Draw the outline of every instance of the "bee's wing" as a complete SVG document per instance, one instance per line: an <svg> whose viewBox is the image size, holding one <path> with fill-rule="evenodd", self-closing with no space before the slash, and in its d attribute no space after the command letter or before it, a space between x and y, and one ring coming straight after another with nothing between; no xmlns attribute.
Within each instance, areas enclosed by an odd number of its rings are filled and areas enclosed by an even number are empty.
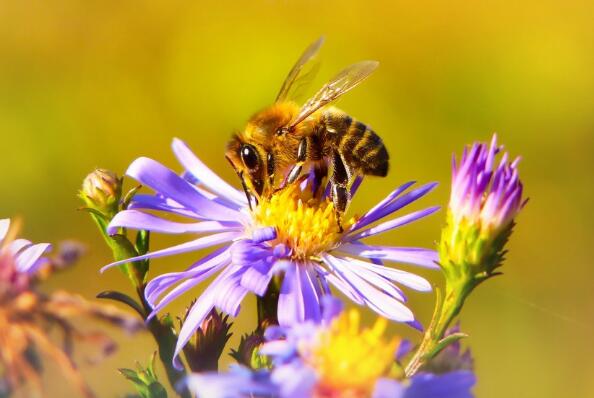
<svg viewBox="0 0 594 398"><path fill-rule="evenodd" d="M309 46L304 52L295 64L285 79L281 88L276 98L276 102L284 101L290 98L291 89L298 85L294 84L300 79L300 75L306 65L315 58L324 42L324 37L321 37ZM301 77L305 77L302 74Z"/></svg>
<svg viewBox="0 0 594 398"><path fill-rule="evenodd" d="M362 61L346 68L336 75L332 80L327 83L310 99L304 105L297 116L290 123L289 128L294 127L314 112L324 106L333 101L353 88L370 75L378 66L380 62L374 61Z"/></svg>

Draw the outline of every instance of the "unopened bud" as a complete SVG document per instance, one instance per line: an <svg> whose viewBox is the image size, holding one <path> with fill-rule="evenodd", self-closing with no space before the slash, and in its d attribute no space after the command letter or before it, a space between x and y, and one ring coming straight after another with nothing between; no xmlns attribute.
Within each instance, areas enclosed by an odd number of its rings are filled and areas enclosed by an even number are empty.
<svg viewBox="0 0 594 398"><path fill-rule="evenodd" d="M478 283L494 274L494 270L500 266L504 256L504 246L511 233L514 223L514 219L525 203L522 194L523 189L517 169L518 161L509 162L505 153L497 165L495 157L501 150L494 135L491 144L476 143L469 151L465 151L458 165L454 162L453 170L452 189L448 211L447 224L442 232L440 247L440 261L447 278L462 279L473 279Z"/></svg>
<svg viewBox="0 0 594 398"><path fill-rule="evenodd" d="M222 316L220 313L213 309L203 322L183 349L188 365L193 372L217 371L219 359L223 352L226 344L231 336L229 332L231 325L228 321L228 316Z"/></svg>
<svg viewBox="0 0 594 398"><path fill-rule="evenodd" d="M122 178L120 178L112 171L104 169L96 169L85 178L80 195L87 206L102 213L107 217L111 218L117 213L122 191Z"/></svg>

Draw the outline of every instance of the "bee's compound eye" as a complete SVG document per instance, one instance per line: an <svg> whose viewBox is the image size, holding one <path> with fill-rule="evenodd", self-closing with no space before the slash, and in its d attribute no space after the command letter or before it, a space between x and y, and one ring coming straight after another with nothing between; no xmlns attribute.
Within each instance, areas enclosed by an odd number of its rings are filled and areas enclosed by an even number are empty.
<svg viewBox="0 0 594 398"><path fill-rule="evenodd" d="M251 145L243 145L241 149L241 157L244 164L247 168L253 170L258 168L259 164L259 159L258 154L255 148Z"/></svg>

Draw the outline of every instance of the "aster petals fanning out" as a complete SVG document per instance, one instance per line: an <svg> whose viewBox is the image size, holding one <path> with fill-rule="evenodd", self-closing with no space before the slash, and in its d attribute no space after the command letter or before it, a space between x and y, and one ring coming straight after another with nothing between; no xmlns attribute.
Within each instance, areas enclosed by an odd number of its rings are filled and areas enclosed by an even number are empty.
<svg viewBox="0 0 594 398"><path fill-rule="evenodd" d="M182 141L174 139L173 151L184 169L180 176L154 160L140 157L130 165L126 174L154 191L153 195L143 194L135 196L128 207L113 218L108 228L110 234L117 233L122 227L169 234L187 234L198 235L181 244L148 253L142 256L109 264L105 269L130 261L180 254L209 248L215 251L182 271L163 274L150 281L146 289L146 299L153 307L153 315L177 297L210 277L215 277L191 308L180 333L176 353L180 352L187 340L209 312L215 307L233 316L239 312L241 300L249 293L263 295L276 274L283 273L278 303L279 322L284 326L310 319L317 321L322 317L320 303L323 297L331 294L331 285L358 304L369 306L388 319L413 324L415 320L413 313L405 306L406 298L399 285L419 291L428 291L432 288L426 280L411 273L384 266L384 262L404 263L429 268L436 268L437 255L435 251L419 248L376 246L363 243L364 239L411 223L436 211L437 206L390 218L398 211L430 192L436 184L428 184L415 188L412 182L397 188L376 206L359 218L339 219L332 202L323 189L315 190L316 183L311 175L275 193L270 198L260 198L258 205L250 209L244 194L224 181L198 159ZM354 194L360 183L359 178L350 190Z"/></svg>

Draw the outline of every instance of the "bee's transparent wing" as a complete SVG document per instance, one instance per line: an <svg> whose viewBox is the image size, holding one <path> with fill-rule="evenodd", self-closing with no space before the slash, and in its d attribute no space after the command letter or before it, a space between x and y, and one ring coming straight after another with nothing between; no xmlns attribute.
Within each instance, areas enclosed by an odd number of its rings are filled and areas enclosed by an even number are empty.
<svg viewBox="0 0 594 398"><path fill-rule="evenodd" d="M314 112L331 102L335 100L342 95L349 91L370 75L378 66L380 62L374 61L362 61L348 67L343 70L327 83L310 99L305 104L301 109L299 113L290 124L289 128L294 127Z"/></svg>
<svg viewBox="0 0 594 398"><path fill-rule="evenodd" d="M304 80L310 80L317 70L317 65L313 65L310 63L317 55L324 42L324 37L321 37L309 46L304 52L295 64L287 76L276 98L275 102L281 102L289 99L295 95L295 91L304 84L299 84L299 81ZM307 73L303 73L304 67L309 64L311 67Z"/></svg>

